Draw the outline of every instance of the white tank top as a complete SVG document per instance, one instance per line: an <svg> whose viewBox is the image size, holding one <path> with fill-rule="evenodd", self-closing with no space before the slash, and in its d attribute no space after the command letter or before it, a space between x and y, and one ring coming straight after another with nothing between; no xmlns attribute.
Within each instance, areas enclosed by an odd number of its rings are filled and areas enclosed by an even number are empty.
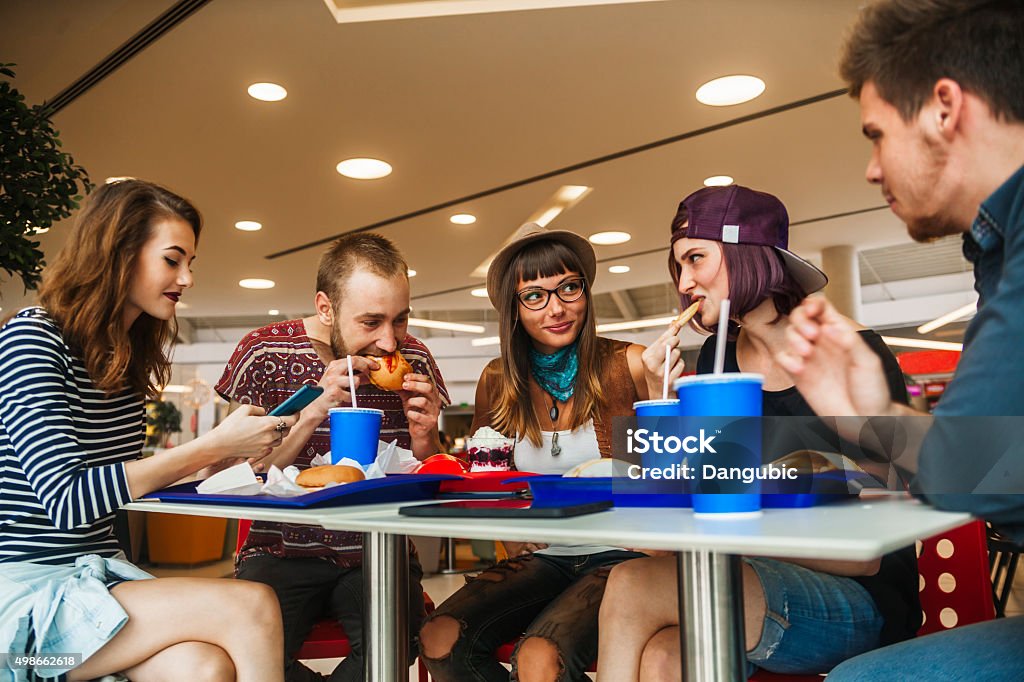
<svg viewBox="0 0 1024 682"><path fill-rule="evenodd" d="M542 444L539 448L526 439L516 441L514 448L514 459L516 468L521 471L545 474L562 474L578 464L600 457L593 419L577 429L553 432L541 431ZM535 553L565 556L574 556L594 554L620 549L619 547L596 545L569 545L559 544L550 546ZM551 454L554 436L557 432L560 452L556 457Z"/></svg>

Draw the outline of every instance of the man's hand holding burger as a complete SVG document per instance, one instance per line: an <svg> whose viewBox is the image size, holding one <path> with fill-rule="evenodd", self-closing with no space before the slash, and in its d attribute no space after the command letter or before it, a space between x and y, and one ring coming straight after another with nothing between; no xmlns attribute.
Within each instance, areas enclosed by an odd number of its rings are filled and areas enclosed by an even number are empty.
<svg viewBox="0 0 1024 682"><path fill-rule="evenodd" d="M436 387L428 375L409 373L404 376L402 388L398 393L402 400L404 411L408 421L413 454L421 460L441 451L437 428L442 402Z"/></svg>

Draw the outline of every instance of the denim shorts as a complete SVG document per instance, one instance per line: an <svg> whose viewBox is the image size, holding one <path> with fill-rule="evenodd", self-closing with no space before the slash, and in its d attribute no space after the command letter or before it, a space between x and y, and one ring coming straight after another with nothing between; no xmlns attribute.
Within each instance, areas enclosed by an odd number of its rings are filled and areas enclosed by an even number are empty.
<svg viewBox="0 0 1024 682"><path fill-rule="evenodd" d="M884 620L868 591L854 579L815 571L791 563L763 558L743 557L759 577L765 595L766 611L761 638L753 650L747 652L747 662L774 673L789 674L812 674L826 672L846 659L876 648L880 645Z"/></svg>
<svg viewBox="0 0 1024 682"><path fill-rule="evenodd" d="M125 561L93 555L78 557L74 566L53 566L23 562L3 563L0 572L0 650L7 652L46 655L78 653L84 661L111 640L128 620L128 615L109 591L108 582L145 579L153 577ZM36 668L36 674L52 676L67 672L67 668Z"/></svg>

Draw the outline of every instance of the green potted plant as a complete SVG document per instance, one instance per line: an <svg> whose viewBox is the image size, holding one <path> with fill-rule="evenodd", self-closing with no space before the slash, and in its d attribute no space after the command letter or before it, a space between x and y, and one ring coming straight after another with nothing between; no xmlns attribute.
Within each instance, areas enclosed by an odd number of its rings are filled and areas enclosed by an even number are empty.
<svg viewBox="0 0 1024 682"><path fill-rule="evenodd" d="M181 413L173 402L163 401L156 401L147 404L147 413L146 446L162 447L162 442L164 437L181 431Z"/></svg>
<svg viewBox="0 0 1024 682"><path fill-rule="evenodd" d="M26 291L37 289L45 262L43 253L34 237L50 228L56 222L69 217L86 193L94 187L83 167L76 165L71 155L61 150L62 144L44 106L26 104L24 96L9 81L14 78L13 64L0 64L0 192L0 269L6 272L8 277L19 276Z"/></svg>

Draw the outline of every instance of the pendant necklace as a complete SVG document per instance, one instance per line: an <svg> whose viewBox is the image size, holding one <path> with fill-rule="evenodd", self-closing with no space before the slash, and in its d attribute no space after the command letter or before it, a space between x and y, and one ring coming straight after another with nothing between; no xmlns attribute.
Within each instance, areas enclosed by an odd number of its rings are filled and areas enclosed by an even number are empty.
<svg viewBox="0 0 1024 682"><path fill-rule="evenodd" d="M549 415L551 419L553 433L552 436L552 443L550 453L551 457L556 457L561 454L562 449L558 442L559 438L559 434L555 425L559 415L559 410L556 399L552 396L552 406Z"/></svg>

